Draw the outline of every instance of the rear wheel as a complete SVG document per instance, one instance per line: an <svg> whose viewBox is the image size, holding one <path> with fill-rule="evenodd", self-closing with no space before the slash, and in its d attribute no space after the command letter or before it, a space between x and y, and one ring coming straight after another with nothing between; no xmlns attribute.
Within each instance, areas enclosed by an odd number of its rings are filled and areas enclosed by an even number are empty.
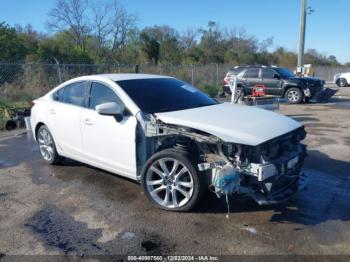
<svg viewBox="0 0 350 262"><path fill-rule="evenodd" d="M344 87L348 86L348 84L346 80L347 79L341 78L337 81L337 85L340 87Z"/></svg>
<svg viewBox="0 0 350 262"><path fill-rule="evenodd" d="M16 122L12 120L10 120L6 122L5 129L8 131L15 129L17 126Z"/></svg>
<svg viewBox="0 0 350 262"><path fill-rule="evenodd" d="M302 102L304 97L302 91L298 88L291 88L287 90L285 94L285 97L288 102L288 103L293 104L297 104Z"/></svg>
<svg viewBox="0 0 350 262"><path fill-rule="evenodd" d="M187 153L181 150L173 149L167 149L157 153L150 158L145 165L142 172L142 187L147 197L152 203L155 206L161 209L173 211L188 211L192 209L199 200L203 194L205 187L203 178L201 178L191 159Z"/></svg>
<svg viewBox="0 0 350 262"><path fill-rule="evenodd" d="M50 164L59 164L64 159L57 152L54 140L47 126L43 125L38 129L37 134L37 140L39 145L40 151L41 154L45 161Z"/></svg>

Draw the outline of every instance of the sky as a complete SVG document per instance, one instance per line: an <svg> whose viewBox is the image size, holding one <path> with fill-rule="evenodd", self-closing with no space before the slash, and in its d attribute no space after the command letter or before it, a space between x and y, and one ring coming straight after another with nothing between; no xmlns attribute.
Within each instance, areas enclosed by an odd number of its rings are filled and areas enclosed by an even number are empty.
<svg viewBox="0 0 350 262"><path fill-rule="evenodd" d="M181 31L189 27L206 27L209 21L215 21L222 27L230 28L243 27L249 35L255 35L260 41L273 36L274 47L282 46L296 53L298 49L300 18L300 0L119 0L127 10L138 17L138 26L141 27L166 24ZM308 5L316 11L312 14L307 16L306 37L305 49L314 48L325 55L335 55L340 63L350 62L350 0L308 0ZM47 14L55 4L55 0L0 0L0 21L4 21L12 26L16 24L24 25L31 23L35 29L44 32L48 31L45 24L48 18Z"/></svg>

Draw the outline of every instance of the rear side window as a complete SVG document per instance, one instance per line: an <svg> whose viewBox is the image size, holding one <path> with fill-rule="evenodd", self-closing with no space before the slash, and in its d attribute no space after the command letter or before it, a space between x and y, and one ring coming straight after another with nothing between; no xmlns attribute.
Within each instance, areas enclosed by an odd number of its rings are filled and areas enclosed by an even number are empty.
<svg viewBox="0 0 350 262"><path fill-rule="evenodd" d="M90 97L89 108L94 109L95 109L96 106L101 104L110 102L114 102L118 104L122 104L121 101L113 90L105 85L97 82L93 82L91 86Z"/></svg>
<svg viewBox="0 0 350 262"><path fill-rule="evenodd" d="M85 83L83 82L78 82L76 83L70 84L64 87L63 95L62 98L62 102L67 103L78 106L83 106L84 104L85 87Z"/></svg>
<svg viewBox="0 0 350 262"><path fill-rule="evenodd" d="M245 75L246 78L258 78L259 76L259 68L250 68L246 70Z"/></svg>
<svg viewBox="0 0 350 262"><path fill-rule="evenodd" d="M274 74L276 73L274 70L270 69L262 69L262 78L268 79L272 79Z"/></svg>

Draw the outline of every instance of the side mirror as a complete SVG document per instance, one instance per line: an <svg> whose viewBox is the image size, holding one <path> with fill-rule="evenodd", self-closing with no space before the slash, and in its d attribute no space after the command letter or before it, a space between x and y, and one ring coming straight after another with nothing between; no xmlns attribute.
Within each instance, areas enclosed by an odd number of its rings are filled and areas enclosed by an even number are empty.
<svg viewBox="0 0 350 262"><path fill-rule="evenodd" d="M114 102L107 102L109 103L104 103L96 106L95 108L98 113L102 115L105 115L114 116L119 123L123 118L123 116L124 108L120 105Z"/></svg>
<svg viewBox="0 0 350 262"><path fill-rule="evenodd" d="M273 74L273 78L277 79L281 79L280 78L279 74L275 73Z"/></svg>

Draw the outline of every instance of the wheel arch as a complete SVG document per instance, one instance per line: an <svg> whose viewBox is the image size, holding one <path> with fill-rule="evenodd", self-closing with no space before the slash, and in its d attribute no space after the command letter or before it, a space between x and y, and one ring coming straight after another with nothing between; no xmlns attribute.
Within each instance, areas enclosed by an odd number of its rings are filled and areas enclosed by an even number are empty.
<svg viewBox="0 0 350 262"><path fill-rule="evenodd" d="M340 81L343 80L345 80L347 86L348 85L350 84L350 76L346 77L347 76L342 76L338 78L336 82L336 83L339 87L340 83Z"/></svg>
<svg viewBox="0 0 350 262"><path fill-rule="evenodd" d="M41 126L46 125L42 122L38 122L35 127L34 134L33 132L35 140L37 140L37 135L38 131Z"/></svg>
<svg viewBox="0 0 350 262"><path fill-rule="evenodd" d="M202 153L200 148L198 145L194 140L189 137L182 135L175 135L177 136L168 137L164 139L153 154L155 154L163 150L168 149L177 149L190 154L193 161L197 161L199 158L201 153Z"/></svg>
<svg viewBox="0 0 350 262"><path fill-rule="evenodd" d="M302 88L297 85L295 85L287 84L283 89L283 95L282 93L283 98L285 96L287 91L292 88L296 88L301 89L299 90L303 92Z"/></svg>

